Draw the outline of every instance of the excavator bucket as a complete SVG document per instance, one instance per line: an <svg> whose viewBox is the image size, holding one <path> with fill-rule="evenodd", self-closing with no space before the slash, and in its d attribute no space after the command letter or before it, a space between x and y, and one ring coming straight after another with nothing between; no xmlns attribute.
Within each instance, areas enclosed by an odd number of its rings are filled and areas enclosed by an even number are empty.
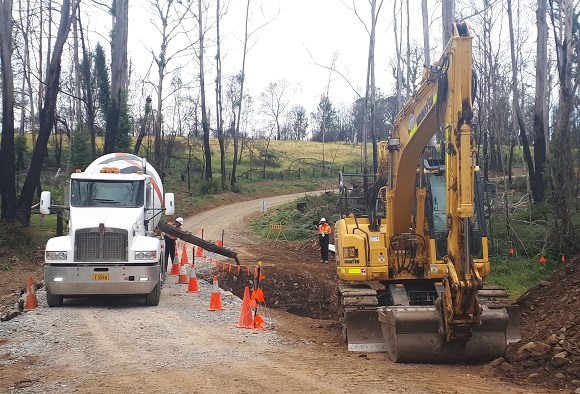
<svg viewBox="0 0 580 394"><path fill-rule="evenodd" d="M500 286L485 283L482 289L478 291L478 301L490 309L505 309L509 317L507 332L507 342L508 344L517 342L521 340L519 320L519 306L516 304L512 304L509 299L509 295L506 289Z"/></svg>
<svg viewBox="0 0 580 394"><path fill-rule="evenodd" d="M481 316L481 324L474 327L471 339L466 342L443 342L440 332L440 320L436 308L431 306L422 306L418 307L379 307L378 316L381 324L388 355L393 362L426 363L477 363L490 361L506 354L506 333L508 321L508 316L505 309L485 309Z"/></svg>
<svg viewBox="0 0 580 394"><path fill-rule="evenodd" d="M519 305L509 305L505 307L509 318L506 335L507 335L507 344L515 343L521 340L520 328L519 319Z"/></svg>
<svg viewBox="0 0 580 394"><path fill-rule="evenodd" d="M344 315L347 333L348 350L358 352L385 352L386 348L383 337L383 333L381 328L376 307L372 309L368 309L345 311Z"/></svg>

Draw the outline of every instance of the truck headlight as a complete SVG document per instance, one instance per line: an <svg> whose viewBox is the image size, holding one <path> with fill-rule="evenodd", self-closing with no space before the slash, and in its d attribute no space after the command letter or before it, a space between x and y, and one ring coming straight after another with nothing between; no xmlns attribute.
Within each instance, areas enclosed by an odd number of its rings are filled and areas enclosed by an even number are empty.
<svg viewBox="0 0 580 394"><path fill-rule="evenodd" d="M157 258L157 254L156 251L138 251L136 252L135 253L135 260L152 260Z"/></svg>
<svg viewBox="0 0 580 394"><path fill-rule="evenodd" d="M45 251L45 259L48 260L67 260L67 255L68 255L66 251Z"/></svg>

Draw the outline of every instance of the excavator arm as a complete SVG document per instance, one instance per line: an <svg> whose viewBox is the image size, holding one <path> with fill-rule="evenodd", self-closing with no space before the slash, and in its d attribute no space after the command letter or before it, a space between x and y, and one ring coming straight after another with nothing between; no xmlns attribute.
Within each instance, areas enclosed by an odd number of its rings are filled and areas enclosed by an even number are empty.
<svg viewBox="0 0 580 394"><path fill-rule="evenodd" d="M383 334L384 346L393 362L476 362L494 359L505 354L508 315L505 309L488 309L479 304L478 291L483 287L482 276L490 273L486 247L482 247L476 268L469 242L478 237L483 245L485 241L479 232L474 232L475 216L475 145L472 127L474 86L475 82L472 66L472 38L466 23L455 23L453 36L439 61L426 70L420 87L397 115L391 137L380 145L380 163L376 178L365 197L367 216L346 215L336 223L337 271L340 279L358 284L346 283L339 288L349 348L353 350L382 349L375 331L377 316ZM445 160L430 165L427 171L424 150L438 130L443 135ZM384 201L386 216L381 218L373 211L378 196ZM360 282L378 280L386 289L376 290ZM430 197L423 182L430 182ZM435 184L439 185L435 196L433 189Z"/></svg>
<svg viewBox="0 0 580 394"><path fill-rule="evenodd" d="M473 326L479 323L482 310L477 298L477 291L482 287L482 281L474 267L469 248L470 225L474 215L475 144L471 125L473 110L472 38L466 24L454 24L454 35L443 55L436 65L428 69L423 82L412 100L408 102L396 118L393 134L395 141L391 143L390 158L392 169L391 187L387 192L387 204L391 205L387 219L387 237L391 238L402 233L407 233L412 225L412 210L414 201L423 201L419 198L425 189L416 186L417 165L422 158L422 152L437 130L443 130L445 141L445 172L447 189L446 196L447 254L444 258L448 273L443 282L443 290L436 306L441 310L445 338L447 342L459 340L466 341L470 339ZM422 222L412 230L422 232ZM397 138L399 147L392 148ZM419 207L417 217L422 218Z"/></svg>

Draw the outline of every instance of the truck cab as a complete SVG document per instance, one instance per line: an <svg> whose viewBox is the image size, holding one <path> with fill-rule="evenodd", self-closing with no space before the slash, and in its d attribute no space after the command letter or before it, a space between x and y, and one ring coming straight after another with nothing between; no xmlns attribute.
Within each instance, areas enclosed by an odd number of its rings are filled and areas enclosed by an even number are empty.
<svg viewBox="0 0 580 394"><path fill-rule="evenodd" d="M68 224L69 234L48 240L45 253L45 278L48 306L61 306L64 297L95 295L145 295L146 305L158 305L162 280L166 270L163 250L164 242L155 234L156 226L163 211L167 214L174 214L174 197L172 193L164 194L158 175L152 167L146 168L145 162L133 155L112 156L113 162L91 164L85 172L72 173L70 181L70 218ZM50 192L44 191L41 198L41 213L50 213ZM161 201L165 202L165 208L161 209Z"/></svg>

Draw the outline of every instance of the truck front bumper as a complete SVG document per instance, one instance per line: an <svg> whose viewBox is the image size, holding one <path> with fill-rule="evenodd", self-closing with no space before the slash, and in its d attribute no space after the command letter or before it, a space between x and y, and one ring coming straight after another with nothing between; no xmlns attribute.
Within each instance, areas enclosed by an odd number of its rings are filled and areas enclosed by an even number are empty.
<svg viewBox="0 0 580 394"><path fill-rule="evenodd" d="M54 295L72 296L77 295L112 295L149 294L160 280L161 268L159 264L151 265L135 265L131 264L114 266L94 265L45 265L44 272L45 283L48 290Z"/></svg>

